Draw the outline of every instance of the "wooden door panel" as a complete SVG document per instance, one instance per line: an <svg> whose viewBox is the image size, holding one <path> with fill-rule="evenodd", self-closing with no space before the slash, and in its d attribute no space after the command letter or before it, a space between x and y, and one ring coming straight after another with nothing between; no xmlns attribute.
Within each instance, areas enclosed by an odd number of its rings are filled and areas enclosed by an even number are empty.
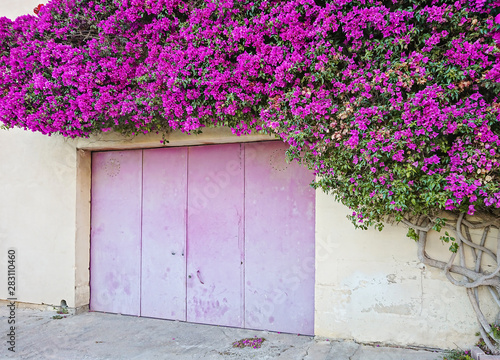
<svg viewBox="0 0 500 360"><path fill-rule="evenodd" d="M314 335L314 276L315 196L314 191L309 185L313 178L312 173L297 163L286 164L284 152L287 146L279 142L245 144L245 265L245 321L248 328Z"/></svg>
<svg viewBox="0 0 500 360"><path fill-rule="evenodd" d="M188 172L188 209L187 234L187 320L191 322L239 327L243 327L243 293L242 289L243 271L243 168L240 144L220 145L193 147L189 149Z"/></svg>
<svg viewBox="0 0 500 360"><path fill-rule="evenodd" d="M90 283L91 281L91 293L90 306L91 310L132 315L140 315L141 218L142 166L142 150L136 151L118 151L93 153L92 160L92 190Z"/></svg>
<svg viewBox="0 0 500 360"><path fill-rule="evenodd" d="M164 148L158 149L144 150L143 161L143 194L142 227L142 259L141 316L178 320L186 321L186 263L185 258L186 228L187 184L187 148Z"/></svg>

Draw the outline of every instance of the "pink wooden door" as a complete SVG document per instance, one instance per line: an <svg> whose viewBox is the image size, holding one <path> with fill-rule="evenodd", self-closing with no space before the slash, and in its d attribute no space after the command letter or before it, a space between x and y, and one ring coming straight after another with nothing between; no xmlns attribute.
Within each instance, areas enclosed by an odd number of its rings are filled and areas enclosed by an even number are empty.
<svg viewBox="0 0 500 360"><path fill-rule="evenodd" d="M142 255L141 316L178 320L186 320L186 224L187 188L187 148L166 148L160 149L144 150L143 155Z"/></svg>
<svg viewBox="0 0 500 360"><path fill-rule="evenodd" d="M91 288L90 310L135 315L140 314L141 230L142 157L142 151L138 151L124 151L102 152L93 153L92 160L92 199L91 228L91 270L90 274Z"/></svg>
<svg viewBox="0 0 500 360"><path fill-rule="evenodd" d="M191 322L239 327L243 327L243 293L242 289L243 271L243 170L240 144L191 147L189 151L188 168L188 209L187 234L187 320Z"/></svg>
<svg viewBox="0 0 500 360"><path fill-rule="evenodd" d="M286 164L284 157L285 146L278 142L237 144L113 152L93 153L91 256L91 310L188 321L192 322L306 334L314 334L314 190L308 186L314 175L296 163Z"/></svg>
<svg viewBox="0 0 500 360"><path fill-rule="evenodd" d="M312 173L302 166L296 163L287 164L285 160L285 145L279 142L246 144L245 170L245 321L248 328L314 335L314 286L315 192L309 185L313 178Z"/></svg>

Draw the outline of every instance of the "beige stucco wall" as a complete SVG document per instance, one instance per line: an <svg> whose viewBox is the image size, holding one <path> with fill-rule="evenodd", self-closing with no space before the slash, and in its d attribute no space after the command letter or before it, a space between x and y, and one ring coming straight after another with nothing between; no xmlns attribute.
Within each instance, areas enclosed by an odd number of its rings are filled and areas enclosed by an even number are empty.
<svg viewBox="0 0 500 360"><path fill-rule="evenodd" d="M2 0L0 3L0 17L7 17L11 19L15 19L16 17L28 14L34 15L33 10L38 4L44 4L48 1L36 0Z"/></svg>
<svg viewBox="0 0 500 360"><path fill-rule="evenodd" d="M386 225L382 232L374 229L356 231L346 216L349 210L318 190L316 198L316 290L315 333L320 336L351 339L363 342L385 342L402 345L423 345L442 348L469 347L478 339L474 334L478 331L477 321L464 289L451 284L440 270L427 267L417 260L417 244L406 236L407 229L402 226ZM450 255L447 245L442 243L436 233L429 237L428 251L433 257L447 261ZM487 303L491 300L485 292L482 297ZM496 237L497 231L492 231L490 238Z"/></svg>
<svg viewBox="0 0 500 360"><path fill-rule="evenodd" d="M0 130L0 258L4 275L0 277L0 298L7 299L6 269L8 248L15 248L17 252L17 298L25 302L52 304L59 304L62 299L67 301L69 306L73 306L74 269L75 249L74 245L75 233L75 195L76 179L75 146L61 137L49 137L17 129Z"/></svg>

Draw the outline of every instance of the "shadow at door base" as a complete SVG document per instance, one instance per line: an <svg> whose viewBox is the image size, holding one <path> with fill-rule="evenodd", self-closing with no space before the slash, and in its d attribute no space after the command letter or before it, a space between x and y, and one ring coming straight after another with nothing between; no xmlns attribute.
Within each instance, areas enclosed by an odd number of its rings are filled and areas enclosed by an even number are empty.
<svg viewBox="0 0 500 360"><path fill-rule="evenodd" d="M87 312L98 313L103 314L116 315L143 319L147 319L163 321L170 323L190 324L198 326L211 327L223 328L232 329L237 329L253 331L262 331L275 334L294 335L308 337L313 338L316 336L312 334L302 334L292 333L284 331L279 331L264 329L255 328L251 328L232 326L221 325L201 323L168 319L152 317L124 314L93 310L87 310L79 313L79 314Z"/></svg>

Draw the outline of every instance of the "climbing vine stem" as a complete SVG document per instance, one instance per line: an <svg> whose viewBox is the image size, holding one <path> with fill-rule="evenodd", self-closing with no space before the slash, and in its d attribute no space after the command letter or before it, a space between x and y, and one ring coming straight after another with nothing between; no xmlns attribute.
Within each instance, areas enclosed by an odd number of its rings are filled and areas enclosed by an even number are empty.
<svg viewBox="0 0 500 360"><path fill-rule="evenodd" d="M408 220L403 221L409 226L413 226L418 242L418 258L424 264L442 270L450 282L459 287L463 287L475 313L480 327L480 332L488 349L495 354L500 354L500 339L493 335L490 323L480 306L479 287L488 289L487 295L493 299L487 303L496 305L500 309L500 228L500 218L497 213L471 217L463 213L456 215L448 213L445 218L433 219L426 217L421 225L417 220L414 224ZM428 243L428 235L436 224L442 225L454 235L457 243L456 250L451 252L448 261L445 261L431 257L426 250ZM499 320L500 311L498 311L494 323Z"/></svg>

